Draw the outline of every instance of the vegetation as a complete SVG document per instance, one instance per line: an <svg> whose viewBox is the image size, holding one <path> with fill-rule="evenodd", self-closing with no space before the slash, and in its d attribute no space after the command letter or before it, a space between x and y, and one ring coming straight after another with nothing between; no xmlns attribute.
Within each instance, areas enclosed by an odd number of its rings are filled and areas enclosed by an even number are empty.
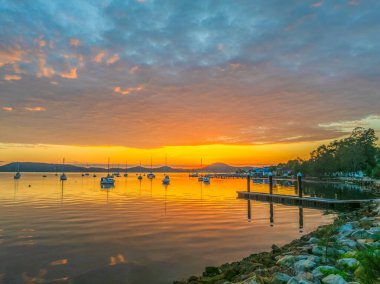
<svg viewBox="0 0 380 284"><path fill-rule="evenodd" d="M356 173L361 171L371 176L380 177L380 150L376 146L376 141L378 140L373 129L366 129L359 127L354 129L349 137L334 141L327 145L322 145L310 153L310 159L306 160L298 159L289 161L285 164L279 164L276 169L292 171L294 173L301 171L306 174L316 176L328 176L339 175L339 173Z"/></svg>
<svg viewBox="0 0 380 284"><path fill-rule="evenodd" d="M360 266L355 273L360 282L364 284L369 284L380 283L380 249L366 249L358 253L357 257L360 262Z"/></svg>

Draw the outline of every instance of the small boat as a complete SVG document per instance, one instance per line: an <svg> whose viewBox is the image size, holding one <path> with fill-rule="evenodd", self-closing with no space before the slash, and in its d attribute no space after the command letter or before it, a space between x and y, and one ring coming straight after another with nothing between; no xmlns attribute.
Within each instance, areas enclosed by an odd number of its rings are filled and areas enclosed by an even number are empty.
<svg viewBox="0 0 380 284"><path fill-rule="evenodd" d="M17 171L14 176L14 179L20 179L21 178L21 174L19 170L19 163L17 163L17 168L18 166Z"/></svg>
<svg viewBox="0 0 380 284"><path fill-rule="evenodd" d="M96 177L98 176L95 174L93 174L94 179Z"/></svg>
<svg viewBox="0 0 380 284"><path fill-rule="evenodd" d="M116 177L120 177L120 173L117 172L112 174Z"/></svg>
<svg viewBox="0 0 380 284"><path fill-rule="evenodd" d="M110 175L109 172L109 158L108 161L108 172L106 177L101 177L100 183L102 187L105 186L113 186L115 182L113 175Z"/></svg>
<svg viewBox="0 0 380 284"><path fill-rule="evenodd" d="M142 174L138 175L138 180L142 180L144 178L140 175Z"/></svg>
<svg viewBox="0 0 380 284"><path fill-rule="evenodd" d="M166 175L164 179L162 181L163 184L168 185L170 183L170 179L168 175Z"/></svg>
<svg viewBox="0 0 380 284"><path fill-rule="evenodd" d="M189 177L198 177L198 173L191 173L190 172Z"/></svg>
<svg viewBox="0 0 380 284"><path fill-rule="evenodd" d="M62 169L62 173L60 177L60 180L63 181L67 180L67 176L65 175L64 170L65 158L63 158Z"/></svg>
<svg viewBox="0 0 380 284"><path fill-rule="evenodd" d="M110 176L106 176L108 177L101 177L100 183L102 184L100 185L114 185L115 181L113 180L115 179Z"/></svg>
<svg viewBox="0 0 380 284"><path fill-rule="evenodd" d="M41 176L44 178L45 178L48 176L46 175Z"/></svg>
<svg viewBox="0 0 380 284"><path fill-rule="evenodd" d="M206 176L203 178L203 182L206 184L209 184L210 182L210 177Z"/></svg>
<svg viewBox="0 0 380 284"><path fill-rule="evenodd" d="M201 182L204 180L203 176L199 176L198 179L198 181L202 181Z"/></svg>
<svg viewBox="0 0 380 284"><path fill-rule="evenodd" d="M155 174L153 174L152 169L152 156L151 159L151 169L150 173L147 174L147 178L151 179L155 178Z"/></svg>

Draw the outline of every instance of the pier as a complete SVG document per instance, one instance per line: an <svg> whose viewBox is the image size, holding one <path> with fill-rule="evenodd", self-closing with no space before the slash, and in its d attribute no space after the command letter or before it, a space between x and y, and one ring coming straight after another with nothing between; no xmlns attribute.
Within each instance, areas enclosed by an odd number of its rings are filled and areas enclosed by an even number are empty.
<svg viewBox="0 0 380 284"><path fill-rule="evenodd" d="M354 208L358 208L361 204L365 203L376 202L380 202L380 199L374 199L352 200L342 200L330 199L307 197L301 197L297 196L283 195L263 193L243 191L238 191L238 198L252 200L267 202L280 203L280 204L300 206L307 208L338 210Z"/></svg>
<svg viewBox="0 0 380 284"><path fill-rule="evenodd" d="M238 191L237 193L239 198L243 199L260 201L273 203L277 203L294 206L300 206L310 208L322 209L339 210L358 208L361 204L375 202L379 202L380 204L380 199L371 199L349 200L343 200L322 198L308 197L303 197L303 185L302 174L298 172L296 183L298 195L287 195L273 194L273 177L270 172L268 176L269 193L251 192L251 187L250 185L251 177L247 176L247 191Z"/></svg>

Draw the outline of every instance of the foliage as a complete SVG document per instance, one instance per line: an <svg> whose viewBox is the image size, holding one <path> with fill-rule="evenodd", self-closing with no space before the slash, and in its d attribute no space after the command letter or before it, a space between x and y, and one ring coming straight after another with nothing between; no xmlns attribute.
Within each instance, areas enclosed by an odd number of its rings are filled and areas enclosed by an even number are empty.
<svg viewBox="0 0 380 284"><path fill-rule="evenodd" d="M356 277L360 280L361 283L367 284L380 283L380 250L376 249L367 249L358 253L357 258L361 265L355 273Z"/></svg>
<svg viewBox="0 0 380 284"><path fill-rule="evenodd" d="M324 276L327 276L331 274L340 275L344 280L348 280L348 276L345 272L340 270L336 268L321 268L320 271Z"/></svg>
<svg viewBox="0 0 380 284"><path fill-rule="evenodd" d="M379 150L375 144L378 139L375 134L374 130L370 128L366 129L359 127L354 129L349 137L334 141L327 145L322 145L310 153L310 159L305 161L298 159L289 161L285 164L279 164L277 168L290 170L294 173L300 171L306 174L318 176L329 176L339 172L352 173L362 171L371 173L372 169L376 167L377 160L379 157Z"/></svg>

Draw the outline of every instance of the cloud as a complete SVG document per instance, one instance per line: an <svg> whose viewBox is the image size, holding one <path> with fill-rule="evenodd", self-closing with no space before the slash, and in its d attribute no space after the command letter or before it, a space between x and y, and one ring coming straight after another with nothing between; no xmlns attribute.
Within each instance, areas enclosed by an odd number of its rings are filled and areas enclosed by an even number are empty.
<svg viewBox="0 0 380 284"><path fill-rule="evenodd" d="M93 61L97 63L101 63L107 54L107 52L103 50L101 51L95 55L95 58L94 56Z"/></svg>
<svg viewBox="0 0 380 284"><path fill-rule="evenodd" d="M15 64L15 63L23 61L25 55L25 51L18 49L16 49L20 47L10 47L10 50L1 50L0 48L0 67L1 67L8 64Z"/></svg>
<svg viewBox="0 0 380 284"><path fill-rule="evenodd" d="M43 107L26 107L24 108L26 111L33 112L38 112L45 111L47 110Z"/></svg>
<svg viewBox="0 0 380 284"><path fill-rule="evenodd" d="M76 47L80 46L80 40L76 38L71 38L70 41L70 45L74 47Z"/></svg>
<svg viewBox="0 0 380 284"><path fill-rule="evenodd" d="M8 112L14 111L13 110L13 108L11 107L2 107L2 110Z"/></svg>
<svg viewBox="0 0 380 284"><path fill-rule="evenodd" d="M71 79L76 79L78 78L77 73L77 68L71 68L70 71L66 72L59 73L62 78Z"/></svg>
<svg viewBox="0 0 380 284"><path fill-rule="evenodd" d="M107 64L110 65L114 64L115 63L120 60L120 56L117 54L115 54L113 55L107 59Z"/></svg>
<svg viewBox="0 0 380 284"><path fill-rule="evenodd" d="M15 81L20 80L21 80L22 77L18 75L15 75L7 74L4 76L4 80L8 81L17 80Z"/></svg>
<svg viewBox="0 0 380 284"><path fill-rule="evenodd" d="M127 88L123 90L124 89L120 89L122 88L118 86L116 87L114 87L114 92L118 93L122 95L127 95L134 92L139 92L143 90L145 86L141 85L136 87Z"/></svg>

